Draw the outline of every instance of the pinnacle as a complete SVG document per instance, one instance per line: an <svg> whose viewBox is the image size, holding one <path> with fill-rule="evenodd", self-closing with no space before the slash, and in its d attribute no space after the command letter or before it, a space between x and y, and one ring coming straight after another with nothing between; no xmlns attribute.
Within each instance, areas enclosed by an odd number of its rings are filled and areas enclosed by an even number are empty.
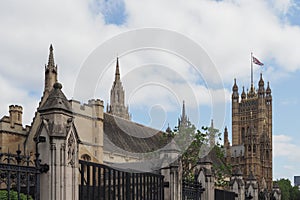
<svg viewBox="0 0 300 200"><path fill-rule="evenodd" d="M115 81L120 80L120 76L119 67L119 59L117 56L116 66L115 77Z"/></svg>
<svg viewBox="0 0 300 200"><path fill-rule="evenodd" d="M48 67L55 67L54 58L53 51L53 47L51 43L49 50L51 52L49 52Z"/></svg>

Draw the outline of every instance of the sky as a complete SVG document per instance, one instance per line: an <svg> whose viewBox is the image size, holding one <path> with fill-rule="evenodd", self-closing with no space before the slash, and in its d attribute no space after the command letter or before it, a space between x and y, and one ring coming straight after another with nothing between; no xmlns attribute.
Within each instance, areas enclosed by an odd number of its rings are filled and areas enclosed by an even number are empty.
<svg viewBox="0 0 300 200"><path fill-rule="evenodd" d="M113 82L116 57L119 56L121 76L126 95L126 103L132 116L133 121L163 130L169 125L174 128L180 115L183 100L185 100L187 113L191 120L198 128L209 125L211 119L214 119L214 124L222 133L226 125L231 133L231 92L234 78L236 78L240 94L242 86L250 87L250 56L251 52L263 63L264 67L254 66L254 82L257 87L259 73L263 74L265 85L269 80L273 98L273 179L288 178L293 181L293 175L300 175L300 147L299 132L300 94L297 88L300 84L300 13L300 2L293 0L225 0L221 1L205 0L191 0L187 1L177 0L99 0L35 1L31 0L19 1L0 1L0 92L0 117L8 115L8 106L12 104L22 105L24 110L23 117L24 124L30 125L42 94L44 81L44 66L47 62L50 44L54 45L54 56L59 72L58 79L63 85L63 91L69 99L79 100L83 103L92 98L101 98L106 105L109 101L109 92Z"/></svg>

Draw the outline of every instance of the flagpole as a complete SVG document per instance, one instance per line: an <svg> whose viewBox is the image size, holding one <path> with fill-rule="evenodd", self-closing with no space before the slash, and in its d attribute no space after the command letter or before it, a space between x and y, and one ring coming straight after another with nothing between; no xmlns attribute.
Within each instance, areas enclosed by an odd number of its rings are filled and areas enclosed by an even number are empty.
<svg viewBox="0 0 300 200"><path fill-rule="evenodd" d="M253 57L253 53L251 51L251 86L253 86L253 59L252 61Z"/></svg>

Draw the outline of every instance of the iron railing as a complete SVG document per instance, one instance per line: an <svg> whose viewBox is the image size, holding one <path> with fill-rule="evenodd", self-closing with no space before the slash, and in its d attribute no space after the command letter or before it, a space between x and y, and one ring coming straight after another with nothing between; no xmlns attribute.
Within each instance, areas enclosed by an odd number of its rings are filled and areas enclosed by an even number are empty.
<svg viewBox="0 0 300 200"><path fill-rule="evenodd" d="M164 200L164 187L163 176L158 174L148 173L131 172L119 170L110 167L105 165L79 160L80 168L80 173L79 198L81 200L87 200L85 199L94 200L151 200Z"/></svg>
<svg viewBox="0 0 300 200"><path fill-rule="evenodd" d="M2 190L1 195L5 195L9 200L13 196L17 196L17 199L21 199L21 196L25 196L27 200L28 199L39 199L39 185L37 184L38 174L41 173L37 169L34 163L31 161L30 156L26 155L21 155L21 151L17 149L16 154L8 153L0 153L0 189Z"/></svg>
<svg viewBox="0 0 300 200"><path fill-rule="evenodd" d="M202 186L202 184L198 182L196 178L194 179L196 180L183 180L182 183L182 199L185 200L200 200L201 198L201 194L203 193L204 189Z"/></svg>

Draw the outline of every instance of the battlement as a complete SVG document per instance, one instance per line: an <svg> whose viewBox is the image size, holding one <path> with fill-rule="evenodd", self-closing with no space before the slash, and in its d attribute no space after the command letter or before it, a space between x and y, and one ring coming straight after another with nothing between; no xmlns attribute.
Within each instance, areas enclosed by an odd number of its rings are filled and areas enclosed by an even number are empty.
<svg viewBox="0 0 300 200"><path fill-rule="evenodd" d="M72 100L68 101L71 103L73 113L79 115L84 116L90 118L102 118L103 120L103 112L104 104L102 100L98 99L92 99L87 102L89 103L80 104L82 103L76 100Z"/></svg>
<svg viewBox="0 0 300 200"><path fill-rule="evenodd" d="M10 105L9 108L9 118L11 126L12 128L16 124L22 125L22 116L23 110L22 106L16 105Z"/></svg>

